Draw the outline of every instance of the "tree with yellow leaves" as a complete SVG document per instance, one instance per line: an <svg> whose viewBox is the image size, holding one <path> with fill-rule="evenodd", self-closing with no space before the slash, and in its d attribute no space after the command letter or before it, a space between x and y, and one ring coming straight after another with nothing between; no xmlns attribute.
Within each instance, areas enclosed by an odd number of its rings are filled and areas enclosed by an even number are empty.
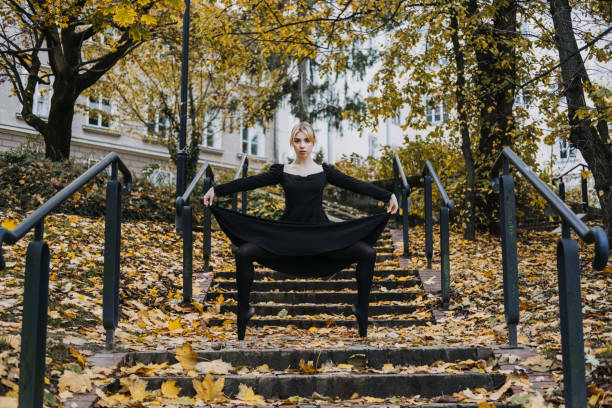
<svg viewBox="0 0 612 408"><path fill-rule="evenodd" d="M43 136L47 157L55 161L68 158L70 154L71 128L77 99L84 91L93 85L120 60L144 42L154 37L168 25L174 23L182 5L181 0L164 0L158 1L144 0L112 2L105 0L69 0L58 2L46 0L36 1L0 0L0 81L9 81L22 107L21 112L23 119ZM38 85L46 85L51 88L50 109L47 119L35 115L33 108L34 96Z"/></svg>

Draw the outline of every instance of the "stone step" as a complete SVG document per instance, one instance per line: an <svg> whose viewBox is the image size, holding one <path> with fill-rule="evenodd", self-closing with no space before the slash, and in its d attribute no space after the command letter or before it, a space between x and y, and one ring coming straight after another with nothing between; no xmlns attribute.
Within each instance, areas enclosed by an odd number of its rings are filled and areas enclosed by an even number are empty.
<svg viewBox="0 0 612 408"><path fill-rule="evenodd" d="M319 304L334 303L339 303L350 304L355 303L357 296L357 291L346 292L324 291L300 292L282 292L251 292L250 299L252 303L263 303L271 301L278 303L290 303L294 304L313 303ZM398 301L407 302L414 300L421 292L372 292L370 295L370 302ZM206 300L210 301L214 301L221 295L226 299L237 299L237 294L235 291L231 292L223 292L212 289L206 295Z"/></svg>
<svg viewBox="0 0 612 408"><path fill-rule="evenodd" d="M349 305L329 304L308 305L298 304L279 304L271 305L250 303L255 309L257 315L262 316L275 316L284 309L290 316L325 314L336 315L353 316L352 312ZM369 317L380 315L396 314L397 315L414 313L419 307L412 305L371 305L369 308ZM236 305L222 305L220 313L235 313L236 309Z"/></svg>
<svg viewBox="0 0 612 408"><path fill-rule="evenodd" d="M252 291L258 291L263 292L272 290L287 291L340 290L348 289L351 290L357 290L357 284L355 279L350 280L330 280L312 281L308 280L278 281L254 281L252 287ZM405 281L391 280L383 280L373 281L372 287L372 291L378 291L382 287L387 289L408 288L421 284L419 279L409 279ZM215 289L236 290L236 284L234 280L214 280L210 289Z"/></svg>
<svg viewBox="0 0 612 408"><path fill-rule="evenodd" d="M383 269L379 270L374 270L374 277L386 277L392 275L396 277L403 277L408 276L417 278L418 274L417 271L409 269ZM271 278L278 281L296 279L296 277L286 274L280 273L276 271L268 269L255 269L255 280L260 280L264 278ZM337 273L326 278L309 278L313 280L327 280L331 279L342 280L355 279L355 267L352 268L344 269ZM220 271L215 273L215 278L224 279L235 279L235 271Z"/></svg>
<svg viewBox="0 0 612 408"><path fill-rule="evenodd" d="M505 381L505 375L496 373L470 373L400 374L353 374L337 373L302 375L296 374L262 375L257 376L225 375L223 393L234 395L238 393L238 387L241 383L253 388L256 394L261 395L265 398L287 398L293 396L309 397L315 392L324 396L348 399L356 392L363 396L380 397L417 395L428 398L443 395L448 395L468 388L472 389L477 387L493 390L503 385ZM149 390L159 389L163 382L173 378L177 387L181 388L181 395L190 396L195 395L192 382L195 377L139 377L146 382ZM210 375L215 379L222 376ZM119 389L118 381L114 388Z"/></svg>
<svg viewBox="0 0 612 408"><path fill-rule="evenodd" d="M248 327L254 327L273 326L286 327L292 325L299 329L308 329L312 327L318 327L316 328L337 326L350 327L357 329L357 322L356 318L350 319L338 319L331 317L327 320L294 317L286 318L262 317L255 315L249 321L247 325L247 336L248 334ZM423 319L375 319L369 318L369 327L408 327L425 325L432 321ZM208 327L217 326L221 326L228 321L235 326L235 317L230 318L211 318L208 322ZM328 321L331 318L333 322Z"/></svg>
<svg viewBox="0 0 612 408"><path fill-rule="evenodd" d="M365 357L365 368L381 369L384 364L392 364L396 366L417 366L430 365L436 361L451 362L470 360L488 360L495 357L491 348L477 347L453 346L449 347L435 346L408 348L382 349L358 345L351 345L344 348L319 349L307 350L279 348L273 349L251 349L247 348L219 350L196 350L199 361L211 361L220 359L234 367L242 366L255 367L267 364L271 370L280 371L287 369L299 369L301 358L305 361L314 361L317 368L328 361L335 365L348 363L350 356L361 355ZM144 351L129 353L126 357L126 364L130 367L139 363L147 364L159 364L166 362L173 364L178 362L173 351Z"/></svg>

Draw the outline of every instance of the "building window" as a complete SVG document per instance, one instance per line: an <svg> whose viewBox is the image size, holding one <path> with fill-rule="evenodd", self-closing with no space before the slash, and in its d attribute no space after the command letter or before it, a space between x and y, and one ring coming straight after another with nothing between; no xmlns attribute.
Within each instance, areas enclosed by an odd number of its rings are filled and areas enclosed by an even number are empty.
<svg viewBox="0 0 612 408"><path fill-rule="evenodd" d="M168 139L170 131L170 118L166 115L159 111L151 115L148 130L149 135L156 135L166 140Z"/></svg>
<svg viewBox="0 0 612 408"><path fill-rule="evenodd" d="M204 118L204 126L202 140L201 144L206 147L219 148L221 147L221 136L222 132L221 129L221 125L218 120L211 118Z"/></svg>
<svg viewBox="0 0 612 408"><path fill-rule="evenodd" d="M111 124L111 119L112 109L111 102L110 98L105 97L96 95L91 95L89 98L89 117L88 124L92 126L100 127L105 128L109 128Z"/></svg>
<svg viewBox="0 0 612 408"><path fill-rule="evenodd" d="M559 139L559 150L560 154L559 155L561 159L575 159L576 157L576 148L569 140L565 139Z"/></svg>
<svg viewBox="0 0 612 408"><path fill-rule="evenodd" d="M50 86L48 84L44 84L38 83L35 90L33 102L33 113L37 116L43 119L47 119L48 117L50 108L51 90Z"/></svg>
<svg viewBox="0 0 612 408"><path fill-rule="evenodd" d="M257 156L261 156L263 152L264 131L262 127L258 125L254 128L243 127L242 132L242 152L245 153Z"/></svg>
<svg viewBox="0 0 612 408"><path fill-rule="evenodd" d="M426 100L426 121L432 124L436 124L440 123L449 119L449 115L442 102L437 103L433 106L429 105L429 100Z"/></svg>
<svg viewBox="0 0 612 408"><path fill-rule="evenodd" d="M369 135L368 142L368 155L374 157L376 153L377 144L376 141L376 136L374 135Z"/></svg>
<svg viewBox="0 0 612 408"><path fill-rule="evenodd" d="M395 114L392 118L392 124L399 126L401 125L400 114L400 109L396 110Z"/></svg>

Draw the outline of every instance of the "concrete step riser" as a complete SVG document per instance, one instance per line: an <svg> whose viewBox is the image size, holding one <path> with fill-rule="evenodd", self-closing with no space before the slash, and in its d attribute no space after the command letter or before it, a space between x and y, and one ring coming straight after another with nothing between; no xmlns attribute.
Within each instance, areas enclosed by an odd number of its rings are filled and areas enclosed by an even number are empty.
<svg viewBox="0 0 612 408"><path fill-rule="evenodd" d="M416 366L429 365L436 361L454 362L460 360L487 360L494 357L492 349L486 348L460 347L429 347L402 349L377 349L352 346L344 349L306 350L284 349L264 349L260 350L246 349L197 351L199 361L211 361L220 359L236 367L241 366L256 367L266 363L272 370L299 369L299 360L312 361L317 368L326 362L331 362L335 365L346 364L351 356L358 354L365 355L367 362L366 367L379 369L385 364L390 363L396 366ZM149 364L159 364L166 362L173 364L177 362L174 352L136 352L128 354L126 361L128 365L134 365L138 363Z"/></svg>
<svg viewBox="0 0 612 408"><path fill-rule="evenodd" d="M270 301L277 303L292 304L314 303L315 304L330 304L337 303L352 304L357 301L357 292L299 292L295 293L291 292L251 292L250 299L252 303L264 303ZM416 293L386 292L372 292L370 295L370 302L393 301L397 301L408 302L414 300ZM210 301L214 301L221 295L226 299L237 299L237 292L220 292L212 290L207 293L206 300Z"/></svg>
<svg viewBox="0 0 612 408"><path fill-rule="evenodd" d="M261 270L255 269L255 280L259 280L265 278L271 278L278 281L293 279L296 278L289 275L267 270ZM417 272L413 270L389 270L374 270L374 277L386 277L390 275L393 275L397 277L417 277ZM355 270L353 269L343 270L332 276L329 278L336 280L344 279L345 280L355 279ZM235 279L235 271L215 272L215 278L226 279ZM326 278L322 278L321 280L326 280ZM317 278L313 278L314 281Z"/></svg>
<svg viewBox="0 0 612 408"><path fill-rule="evenodd" d="M394 375L355 375L336 373L329 374L305 375L251 376L225 375L224 393L236 395L240 382L253 388L256 393L266 398L287 398L291 396L309 397L315 392L325 396L349 399L356 391L360 395L378 397L419 395L429 398L441 395L448 395L469 388L481 387L487 389L494 389L504 384L505 376L501 374L469 373ZM183 395L194 395L191 377L174 377L177 386L181 388ZM149 389L159 389L162 383L169 378L159 377L143 377Z"/></svg>
<svg viewBox="0 0 612 408"><path fill-rule="evenodd" d="M311 306L286 304L286 305L261 305L250 303L255 309L257 314L261 316L276 316L283 309L287 311L289 315L311 315L324 313L329 314L349 316L353 316L349 305L315 305ZM417 310L417 307L412 305L378 305L369 307L369 317L386 314L410 314ZM236 309L235 305L225 305L221 307L221 313L231 312L235 313Z"/></svg>
<svg viewBox="0 0 612 408"><path fill-rule="evenodd" d="M329 326L326 320L305 319L287 318L288 319L277 318L253 317L247 324L248 327L256 327L271 326L286 327L292 325L299 329L308 329L312 327L320 328ZM391 320L379 320L369 319L369 327L406 327L426 325L431 320L418 320L420 319L408 320L395 319ZM356 319L351 320L343 319L334 319L334 326L352 327L357 329L357 323ZM209 320L208 326L222 326L225 321L228 320L235 326L235 318L230 319L224 319L214 318Z"/></svg>
<svg viewBox="0 0 612 408"><path fill-rule="evenodd" d="M357 290L356 280L351 280L341 281L334 280L330 281L254 281L252 288L253 291L268 291L277 289L280 291L301 291L324 290L328 291L349 289L350 290ZM374 281L372 287L372 291L378 291L381 287L385 287L386 289L409 288L419 284L418 280L399 281L391 280L389 281ZM235 281L214 281L211 289L218 288L228 290L236 290L236 285Z"/></svg>

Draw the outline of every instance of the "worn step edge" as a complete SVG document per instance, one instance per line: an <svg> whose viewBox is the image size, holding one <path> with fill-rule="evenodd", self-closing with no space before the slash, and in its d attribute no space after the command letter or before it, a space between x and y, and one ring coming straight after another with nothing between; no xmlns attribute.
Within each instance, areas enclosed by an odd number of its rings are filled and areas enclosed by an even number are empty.
<svg viewBox="0 0 612 408"><path fill-rule="evenodd" d="M292 318L288 319L272 318L259 318L253 317L248 322L247 327L255 327L272 326L287 327L291 324L299 329L307 329L311 327L315 327L319 328L328 326L327 320L309 319L300 319ZM396 319L381 319L377 320L369 319L369 326L384 327L401 327L422 326L434 320L412 319L408 320ZM344 319L334 319L333 325L347 327L357 327L357 319L350 320ZM231 325L235 325L235 318L222 319L218 318L213 318L208 321L208 327L218 326L222 326L225 321L230 321Z"/></svg>
<svg viewBox="0 0 612 408"><path fill-rule="evenodd" d="M488 360L494 357L493 349L482 347L447 347L437 346L397 349L381 349L356 346L348 346L347 348L306 350L281 348L273 349L249 349L195 350L200 361L209 361L221 359L235 367L242 366L256 367L266 363L272 370L283 370L287 368L299 368L299 360L313 361L317 367L329 360L335 364L346 363L349 357L358 354L362 354L367 358L367 368L381 368L384 364L391 363L397 366L416 366L429 365L436 361L454 362L469 360ZM150 364L159 364L166 362L173 364L177 362L174 351L143 351L129 353L126 357L126 364L133 365L137 363Z"/></svg>
<svg viewBox="0 0 612 408"><path fill-rule="evenodd" d="M287 398L291 396L309 397L315 392L325 396L349 399L356 391L359 395L375 397L406 396L420 395L427 398L443 395L449 395L467 388L481 387L489 390L501 387L505 381L505 375L497 373L471 373L395 374L355 374L331 373L327 374L295 375L291 374L252 376L229 375L211 375L214 379L223 377L225 381L224 393L234 395L238 392L238 385L242 383L253 388L256 393L266 398ZM177 387L181 388L183 395L191 396L195 394L192 384L194 377L177 376L179 377L139 377L146 382L149 389L159 389L164 381L174 379ZM196 378L202 381L202 376Z"/></svg>

